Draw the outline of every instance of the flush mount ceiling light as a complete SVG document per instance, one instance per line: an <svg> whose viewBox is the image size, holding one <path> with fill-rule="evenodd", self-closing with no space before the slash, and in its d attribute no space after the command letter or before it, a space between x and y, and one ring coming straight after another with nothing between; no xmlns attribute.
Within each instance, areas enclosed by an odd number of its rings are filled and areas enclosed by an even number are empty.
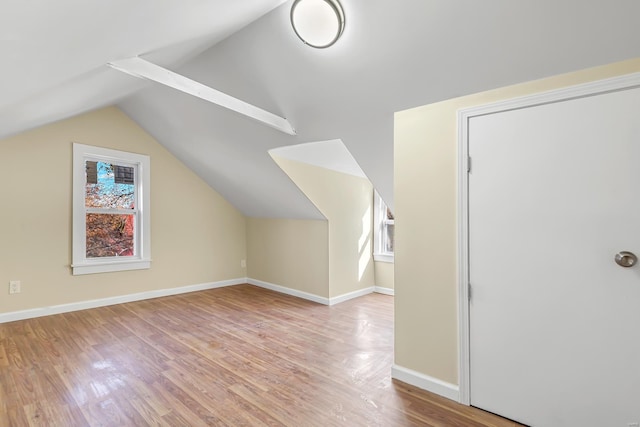
<svg viewBox="0 0 640 427"><path fill-rule="evenodd" d="M345 22L343 9L338 0L295 0L292 6L290 16L293 28L298 37L306 44L315 48L326 48L334 44L340 37L344 30Z"/></svg>

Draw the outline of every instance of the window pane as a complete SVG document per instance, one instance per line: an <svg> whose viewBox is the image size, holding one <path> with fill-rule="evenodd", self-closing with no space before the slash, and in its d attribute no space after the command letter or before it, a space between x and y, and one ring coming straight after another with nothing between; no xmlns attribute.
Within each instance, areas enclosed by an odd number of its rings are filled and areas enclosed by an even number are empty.
<svg viewBox="0 0 640 427"><path fill-rule="evenodd" d="M86 214L86 257L90 258L123 256L134 256L134 241L135 215L131 214L120 214L116 215L106 214Z"/></svg>
<svg viewBox="0 0 640 427"><path fill-rule="evenodd" d="M385 232L386 232L384 244L384 251L388 253L393 253L394 251L394 224L386 224L385 227Z"/></svg>
<svg viewBox="0 0 640 427"><path fill-rule="evenodd" d="M86 171L85 206L90 207L116 209L135 209L135 188L134 181L135 167L116 165L104 162L86 161Z"/></svg>

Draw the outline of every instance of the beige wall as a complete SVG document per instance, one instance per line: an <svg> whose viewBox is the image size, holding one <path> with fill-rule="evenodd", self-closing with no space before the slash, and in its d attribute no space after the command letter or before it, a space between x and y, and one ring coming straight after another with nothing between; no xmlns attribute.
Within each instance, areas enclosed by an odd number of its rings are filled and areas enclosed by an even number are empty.
<svg viewBox="0 0 640 427"><path fill-rule="evenodd" d="M394 263L376 261L378 262L374 262L374 268L375 286L390 289L394 289Z"/></svg>
<svg viewBox="0 0 640 427"><path fill-rule="evenodd" d="M396 236L395 241L395 364L457 385L457 222L456 198L457 194L457 153L456 114L459 109L592 81L614 76L640 71L640 58L629 61L558 76L446 101L396 113L394 143Z"/></svg>
<svg viewBox="0 0 640 427"><path fill-rule="evenodd" d="M299 220L247 218L247 235L248 277L326 298L329 297L328 225L326 220Z"/></svg>
<svg viewBox="0 0 640 427"><path fill-rule="evenodd" d="M153 139L117 108L112 107L89 113L23 133L0 141L0 237L0 313L203 283L245 277L246 273L240 266L240 260L246 258L245 217ZM151 222L152 268L148 270L71 276L71 230L72 142L151 155ZM7 294L9 280L22 280L22 293L14 295Z"/></svg>
<svg viewBox="0 0 640 427"><path fill-rule="evenodd" d="M372 254L373 240L372 232L373 210L373 189L371 183L366 179L279 157L274 155L273 158L284 171L315 205L328 220L329 242L329 294L332 298L351 292L374 286L374 271Z"/></svg>

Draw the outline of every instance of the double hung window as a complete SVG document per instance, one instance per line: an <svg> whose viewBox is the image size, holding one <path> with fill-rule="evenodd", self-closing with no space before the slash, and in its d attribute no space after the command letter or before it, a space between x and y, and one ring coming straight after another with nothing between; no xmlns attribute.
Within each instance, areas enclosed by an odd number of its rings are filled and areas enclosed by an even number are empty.
<svg viewBox="0 0 640 427"><path fill-rule="evenodd" d="M73 275L150 268L149 182L150 174L150 161L148 156L79 144L73 144L73 256L72 265Z"/></svg>

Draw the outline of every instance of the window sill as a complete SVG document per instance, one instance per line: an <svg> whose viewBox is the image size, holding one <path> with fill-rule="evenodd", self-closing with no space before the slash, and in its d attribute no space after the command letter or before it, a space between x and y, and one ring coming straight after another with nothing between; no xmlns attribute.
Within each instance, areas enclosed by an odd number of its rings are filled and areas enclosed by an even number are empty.
<svg viewBox="0 0 640 427"><path fill-rule="evenodd" d="M374 261L379 262L394 263L394 255L392 254L374 254L373 257L374 257Z"/></svg>
<svg viewBox="0 0 640 427"><path fill-rule="evenodd" d="M77 264L71 264L73 275L82 275L100 273L110 272L125 271L145 269L149 269L151 265L151 260L137 260L119 261L97 262Z"/></svg>

